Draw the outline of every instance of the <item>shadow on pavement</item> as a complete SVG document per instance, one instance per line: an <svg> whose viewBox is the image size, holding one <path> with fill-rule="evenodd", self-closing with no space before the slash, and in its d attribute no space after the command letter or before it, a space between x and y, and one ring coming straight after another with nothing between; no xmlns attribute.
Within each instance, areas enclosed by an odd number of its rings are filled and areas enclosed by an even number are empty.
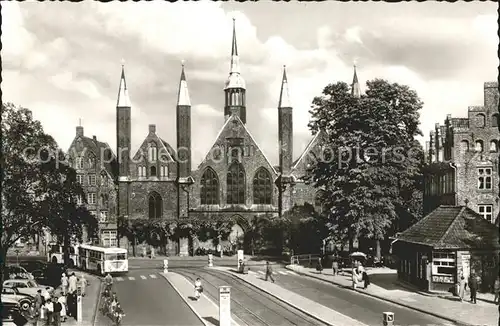
<svg viewBox="0 0 500 326"><path fill-rule="evenodd" d="M397 282L397 274L371 274L369 276L370 278L370 282L386 290L391 290L389 291L398 290L411 293L412 291L399 285Z"/></svg>
<svg viewBox="0 0 500 326"><path fill-rule="evenodd" d="M195 297L191 296L187 297L192 301L197 301L197 299Z"/></svg>
<svg viewBox="0 0 500 326"><path fill-rule="evenodd" d="M219 320L216 319L212 317L203 317L203 319L216 326L219 326L220 325Z"/></svg>

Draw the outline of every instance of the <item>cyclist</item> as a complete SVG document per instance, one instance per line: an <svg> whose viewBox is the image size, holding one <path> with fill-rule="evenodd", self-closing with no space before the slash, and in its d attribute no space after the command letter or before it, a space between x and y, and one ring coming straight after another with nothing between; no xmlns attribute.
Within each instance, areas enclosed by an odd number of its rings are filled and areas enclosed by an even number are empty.
<svg viewBox="0 0 500 326"><path fill-rule="evenodd" d="M201 292L203 292L203 289L200 278L197 278L195 282L195 296L196 300L199 300L200 296L201 296Z"/></svg>
<svg viewBox="0 0 500 326"><path fill-rule="evenodd" d="M108 273L105 278L105 280L104 278L105 284L107 289L111 289L111 288L113 284L113 280L112 276Z"/></svg>
<svg viewBox="0 0 500 326"><path fill-rule="evenodd" d="M121 307L120 303L118 302L114 310L114 315L113 313L116 323L116 325L120 325L122 319L125 314L122 308Z"/></svg>

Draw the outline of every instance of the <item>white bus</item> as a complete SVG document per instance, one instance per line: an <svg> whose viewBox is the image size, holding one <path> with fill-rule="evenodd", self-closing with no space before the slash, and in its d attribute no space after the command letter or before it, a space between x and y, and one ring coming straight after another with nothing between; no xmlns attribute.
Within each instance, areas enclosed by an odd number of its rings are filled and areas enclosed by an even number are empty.
<svg viewBox="0 0 500 326"><path fill-rule="evenodd" d="M61 264L65 262L64 261L63 246L58 244L55 242L51 242L49 245L50 249L49 250L47 259L49 263ZM69 251L69 267L72 268L77 266L78 258L77 260L78 254L78 245L71 245Z"/></svg>
<svg viewBox="0 0 500 326"><path fill-rule="evenodd" d="M119 248L100 247L83 244L78 247L79 261L77 266L83 270L93 271L100 275L104 275L107 273L124 273L128 272L128 266L127 249Z"/></svg>

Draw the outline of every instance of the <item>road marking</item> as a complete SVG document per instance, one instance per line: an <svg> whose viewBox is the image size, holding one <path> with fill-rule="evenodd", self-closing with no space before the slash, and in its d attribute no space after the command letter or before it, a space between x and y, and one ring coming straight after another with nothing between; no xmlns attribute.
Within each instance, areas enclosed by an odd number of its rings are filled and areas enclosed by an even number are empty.
<svg viewBox="0 0 500 326"><path fill-rule="evenodd" d="M135 278L133 277L128 277L130 281L131 280L135 280Z"/></svg>
<svg viewBox="0 0 500 326"><path fill-rule="evenodd" d="M256 272L252 271L248 271L249 274L258 274Z"/></svg>
<svg viewBox="0 0 500 326"><path fill-rule="evenodd" d="M282 271L278 271L279 273L283 275L287 275L287 273Z"/></svg>
<svg viewBox="0 0 500 326"><path fill-rule="evenodd" d="M297 277L298 274L292 271L288 271L288 273L292 275L296 275Z"/></svg>
<svg viewBox="0 0 500 326"><path fill-rule="evenodd" d="M152 274L148 276L152 277L150 278L156 279L157 278L156 275Z"/></svg>
<svg viewBox="0 0 500 326"><path fill-rule="evenodd" d="M263 275L266 274L262 271L260 270L257 272Z"/></svg>
<svg viewBox="0 0 500 326"><path fill-rule="evenodd" d="M118 281L122 281L125 280L121 277L116 277L116 280Z"/></svg>
<svg viewBox="0 0 500 326"><path fill-rule="evenodd" d="M142 279L144 280L147 279L147 277L142 275L140 276L141 278Z"/></svg>

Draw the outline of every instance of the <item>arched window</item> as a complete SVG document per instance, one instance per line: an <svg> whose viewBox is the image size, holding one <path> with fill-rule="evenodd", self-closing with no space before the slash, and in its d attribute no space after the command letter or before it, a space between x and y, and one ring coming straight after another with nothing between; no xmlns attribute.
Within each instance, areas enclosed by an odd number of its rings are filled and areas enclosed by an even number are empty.
<svg viewBox="0 0 500 326"><path fill-rule="evenodd" d="M476 115L476 126L479 127L485 127L485 115L480 113Z"/></svg>
<svg viewBox="0 0 500 326"><path fill-rule="evenodd" d="M90 168L95 168L96 163L96 159L94 155L92 154L90 154L88 160L89 169Z"/></svg>
<svg viewBox="0 0 500 326"><path fill-rule="evenodd" d="M152 142L149 144L148 153L149 161L151 162L155 162L157 159L157 155L158 153L156 143Z"/></svg>
<svg viewBox="0 0 500 326"><path fill-rule="evenodd" d="M149 197L149 217L150 219L161 218L162 216L163 207L162 200L161 196L156 192L152 192Z"/></svg>
<svg viewBox="0 0 500 326"><path fill-rule="evenodd" d="M484 148L483 141L481 140L477 140L475 143L475 151L478 152L483 152Z"/></svg>
<svg viewBox="0 0 500 326"><path fill-rule="evenodd" d="M245 204L245 187L246 181L244 169L242 164L237 162L233 162L229 167L227 175L227 204Z"/></svg>
<svg viewBox="0 0 500 326"><path fill-rule="evenodd" d="M157 175L157 170L155 166L151 166L150 169L150 177L156 177Z"/></svg>
<svg viewBox="0 0 500 326"><path fill-rule="evenodd" d="M140 166L136 169L138 169L138 176L141 177L146 177L146 167L142 166Z"/></svg>
<svg viewBox="0 0 500 326"><path fill-rule="evenodd" d="M490 143L490 152L497 152L498 150L498 144L497 140L491 140Z"/></svg>
<svg viewBox="0 0 500 326"><path fill-rule="evenodd" d="M462 140L460 143L460 148L461 152L465 152L469 151L469 142L466 140Z"/></svg>
<svg viewBox="0 0 500 326"><path fill-rule="evenodd" d="M219 181L217 175L213 169L207 168L203 174L201 179L201 183L200 196L202 205L215 205L219 204Z"/></svg>
<svg viewBox="0 0 500 326"><path fill-rule="evenodd" d="M271 175L266 169L261 167L256 171L253 181L253 200L254 204L271 204L272 198L272 186Z"/></svg>
<svg viewBox="0 0 500 326"><path fill-rule="evenodd" d="M499 117L499 115L495 113L495 114L492 115L491 120L491 126L494 127L498 127Z"/></svg>

